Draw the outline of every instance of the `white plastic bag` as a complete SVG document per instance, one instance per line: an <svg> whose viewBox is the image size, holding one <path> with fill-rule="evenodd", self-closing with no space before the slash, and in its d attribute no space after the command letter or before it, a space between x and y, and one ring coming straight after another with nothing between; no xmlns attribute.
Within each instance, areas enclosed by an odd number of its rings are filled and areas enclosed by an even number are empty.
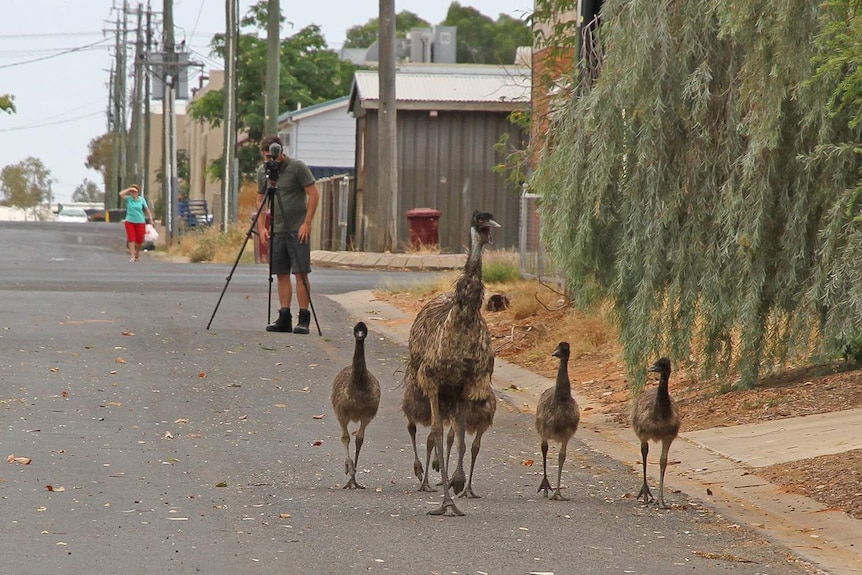
<svg viewBox="0 0 862 575"><path fill-rule="evenodd" d="M158 239L159 235L157 231L153 225L148 223L145 228L144 242L149 243L155 243Z"/></svg>

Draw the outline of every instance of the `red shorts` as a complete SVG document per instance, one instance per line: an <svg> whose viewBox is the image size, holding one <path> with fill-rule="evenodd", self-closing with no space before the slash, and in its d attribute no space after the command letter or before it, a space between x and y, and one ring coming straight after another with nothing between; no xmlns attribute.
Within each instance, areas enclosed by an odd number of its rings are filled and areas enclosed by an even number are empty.
<svg viewBox="0 0 862 575"><path fill-rule="evenodd" d="M127 241L132 243L141 244L144 242L146 223L134 223L126 221L125 226L127 237Z"/></svg>

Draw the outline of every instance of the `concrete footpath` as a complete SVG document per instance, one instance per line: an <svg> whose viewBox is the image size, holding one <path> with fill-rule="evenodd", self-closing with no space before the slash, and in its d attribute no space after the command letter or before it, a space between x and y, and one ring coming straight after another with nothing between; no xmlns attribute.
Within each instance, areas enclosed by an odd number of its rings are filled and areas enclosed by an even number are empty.
<svg viewBox="0 0 862 575"><path fill-rule="evenodd" d="M757 469L771 465L862 448L862 436L858 432L862 419L862 409L820 415L785 419L766 423L709 429L681 434L671 449L666 483L671 490L680 489L730 520L756 529L766 538L789 548L800 557L833 574L862 574L862 522L808 498L789 494L757 475ZM600 413L586 398L576 397L581 409L582 421L577 437L589 447L631 466L634 474L641 474L639 444L630 428L614 423ZM360 252L312 252L314 265L367 268L408 269L457 269L463 265L464 256L412 256L404 254L364 254ZM375 300L372 291L361 291L331 297L356 319L365 321L374 330L399 343L406 344L413 317L382 301ZM499 396L521 411L533 412L541 391L553 385L553 381L497 358L493 381ZM648 471L657 484L658 450L652 449ZM432 258L425 261L410 258Z"/></svg>

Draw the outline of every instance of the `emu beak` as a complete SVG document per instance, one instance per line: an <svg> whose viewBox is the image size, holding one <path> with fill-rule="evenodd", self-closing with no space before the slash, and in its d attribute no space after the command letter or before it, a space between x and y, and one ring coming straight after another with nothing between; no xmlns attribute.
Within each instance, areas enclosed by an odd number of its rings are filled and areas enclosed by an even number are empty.
<svg viewBox="0 0 862 575"><path fill-rule="evenodd" d="M648 373L649 372L660 372L661 370L662 369L658 366L659 365L655 363L651 365L647 368Z"/></svg>
<svg viewBox="0 0 862 575"><path fill-rule="evenodd" d="M492 243L492 235L491 228L499 228L502 226L493 219L488 219L485 223L480 229L483 235L485 236L487 243Z"/></svg>

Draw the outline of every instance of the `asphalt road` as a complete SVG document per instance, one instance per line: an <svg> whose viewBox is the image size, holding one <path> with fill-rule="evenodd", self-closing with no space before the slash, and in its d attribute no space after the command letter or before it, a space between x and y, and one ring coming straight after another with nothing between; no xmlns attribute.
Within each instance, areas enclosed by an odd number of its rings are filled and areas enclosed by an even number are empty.
<svg viewBox="0 0 862 575"><path fill-rule="evenodd" d="M431 517L426 512L439 506L440 494L418 493L398 389L405 348L373 334L366 344L369 366L381 382L383 401L376 420L369 426L356 477L366 490L344 490L343 450L329 402L331 379L353 356L352 319L326 295L418 278L413 274L316 269L312 274L313 298L324 336L266 333L267 275L265 266L239 266L209 331L206 327L231 266L171 263L145 255L139 264L129 263L118 224L0 223L0 553L0 573L261 574L445 573L474 574L649 574L718 573L787 575L809 573L784 550L728 523L681 492L671 493L672 511L646 507L633 500L641 481L629 467L591 451L576 439L571 443L563 477L569 502L547 501L535 494L541 479L541 453L531 417L500 405L494 426L484 439L473 486L481 499L455 499L466 517ZM556 477L556 449L548 455L551 479ZM7 456L31 458L30 465L4 462Z"/></svg>

